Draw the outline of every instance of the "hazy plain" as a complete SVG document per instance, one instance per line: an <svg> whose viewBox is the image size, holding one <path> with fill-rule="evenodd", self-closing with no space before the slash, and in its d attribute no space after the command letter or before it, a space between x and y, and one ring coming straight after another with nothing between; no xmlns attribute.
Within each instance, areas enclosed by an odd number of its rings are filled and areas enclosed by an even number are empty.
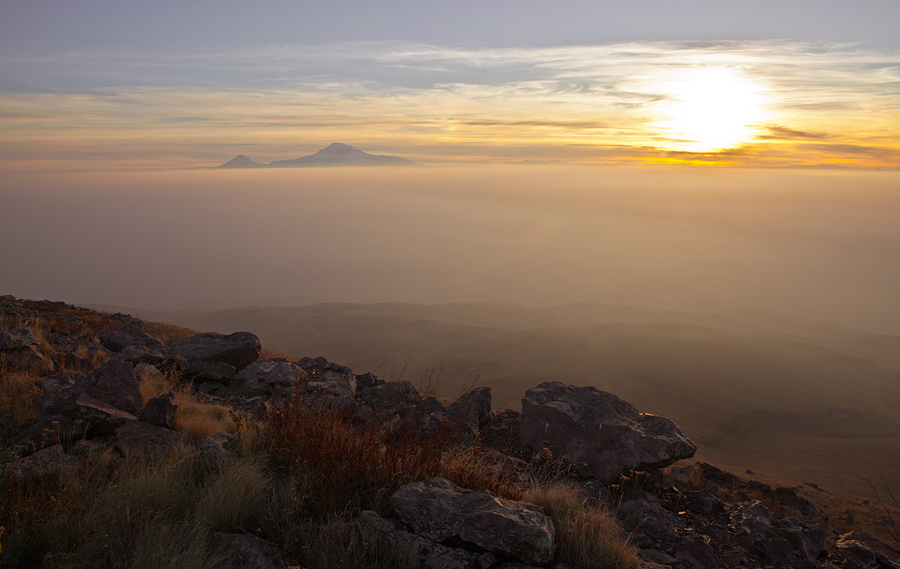
<svg viewBox="0 0 900 569"><path fill-rule="evenodd" d="M535 307L590 301L709 312L743 310L780 312L833 321L870 331L900 334L900 172L596 166L471 166L454 167L258 170L197 170L138 172L6 173L0 183L0 288L11 294L158 309L203 309L262 304L289 305L294 300L361 302L387 300L420 303L508 301Z"/></svg>
<svg viewBox="0 0 900 569"><path fill-rule="evenodd" d="M495 405L516 408L524 389L549 379L612 390L644 410L671 417L701 444L699 457L727 467L861 491L860 471L900 482L900 171L517 165L503 166L9 174L0 184L0 293L85 304L129 307L129 311L206 330L251 330L269 347L299 355L322 355L363 372L380 366L380 374L416 379L443 365L441 389L453 396L472 377L494 388Z"/></svg>

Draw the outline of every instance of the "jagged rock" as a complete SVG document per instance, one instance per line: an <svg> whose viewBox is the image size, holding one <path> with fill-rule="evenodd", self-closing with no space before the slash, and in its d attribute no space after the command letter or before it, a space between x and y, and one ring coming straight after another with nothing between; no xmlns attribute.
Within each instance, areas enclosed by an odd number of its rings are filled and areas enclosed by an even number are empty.
<svg viewBox="0 0 900 569"><path fill-rule="evenodd" d="M272 390L277 387L295 386L301 379L303 371L298 366L280 358L256 361L232 377L230 385L222 391L224 395L249 399L254 397L265 396Z"/></svg>
<svg viewBox="0 0 900 569"><path fill-rule="evenodd" d="M660 543L673 543L680 537L674 528L679 525L678 520L674 515L665 509L653 498L628 500L621 503L617 509L616 514L624 523L625 528L632 533L633 539L639 546L649 548L658 547Z"/></svg>
<svg viewBox="0 0 900 569"><path fill-rule="evenodd" d="M73 416L77 421L86 425L85 438L111 435L117 428L131 422L137 422L137 417L96 398L92 397L86 393L82 393L73 401L77 408Z"/></svg>
<svg viewBox="0 0 900 569"><path fill-rule="evenodd" d="M491 408L491 389L488 387L480 387L474 389L463 395L447 407L447 413L452 420L460 422L471 427L477 431L489 423L492 417Z"/></svg>
<svg viewBox="0 0 900 569"><path fill-rule="evenodd" d="M169 340L165 345L172 353L171 358L177 357L189 362L196 360L210 362L220 362L228 364L240 371L258 359L261 347L258 337L248 332L238 332L228 335L213 333L207 333Z"/></svg>
<svg viewBox="0 0 900 569"><path fill-rule="evenodd" d="M839 538L830 554L829 559L832 565L844 569L900 569L900 564L884 555L876 551L864 543L855 539L850 534L844 534Z"/></svg>
<svg viewBox="0 0 900 569"><path fill-rule="evenodd" d="M251 535L231 533L215 532L210 539L210 548L213 558L221 559L225 566L234 569L283 569L287 567L287 561L281 554L277 546L269 542Z"/></svg>
<svg viewBox="0 0 900 569"><path fill-rule="evenodd" d="M425 481L404 485L390 499L391 508L403 522L407 524L418 534L433 541L458 540L497 554L511 556L527 563L545 564L553 558L555 533L553 523L538 506L504 499L489 491L477 492L462 488L445 479L428 477Z"/></svg>
<svg viewBox="0 0 900 569"><path fill-rule="evenodd" d="M73 469L81 463L77 457L65 454L60 443L55 445L45 448L26 457L18 459L10 464L0 466L0 479L6 479L7 476L11 476L20 481L27 479L55 476Z"/></svg>
<svg viewBox="0 0 900 569"><path fill-rule="evenodd" d="M106 348L114 352L119 352L128 346L139 346L152 349L159 351L164 351L165 347L163 343L145 333L142 324L137 321L132 321L122 325L115 329L104 332L100 335L100 342Z"/></svg>
<svg viewBox="0 0 900 569"><path fill-rule="evenodd" d="M708 518L724 518L726 507L724 503L714 496L705 492L691 492L680 493L676 502L679 507L690 511L694 514Z"/></svg>
<svg viewBox="0 0 900 569"><path fill-rule="evenodd" d="M403 418L408 416L422 403L423 399L413 385L408 381L397 381L395 382L387 382L360 390L356 397L362 402L377 411L389 410Z"/></svg>
<svg viewBox="0 0 900 569"><path fill-rule="evenodd" d="M137 378L134 373L134 366L130 363L120 360L112 359L87 375L82 385L76 385L76 389L80 388L86 393L99 400L107 403L130 414L137 414L143 408L143 399L141 395Z"/></svg>
<svg viewBox="0 0 900 569"><path fill-rule="evenodd" d="M197 360L190 360L182 371L183 378L196 382L214 381L226 384L232 383L237 371L234 366L223 362L212 362Z"/></svg>
<svg viewBox="0 0 900 569"><path fill-rule="evenodd" d="M770 508L761 502L757 501L748 501L733 505L731 509L730 520L730 525L734 533L749 536L760 534L770 527L774 519L774 514Z"/></svg>
<svg viewBox="0 0 900 569"><path fill-rule="evenodd" d="M135 345L127 345L115 355L115 359L125 361L134 364L145 364L156 365L163 364L169 359L168 352L163 345L162 349L153 346Z"/></svg>
<svg viewBox="0 0 900 569"><path fill-rule="evenodd" d="M777 520L773 524L779 535L789 543L794 551L799 552L804 558L815 560L821 553L824 547L825 539L825 527L820 524L807 524L796 519L788 517Z"/></svg>
<svg viewBox="0 0 900 569"><path fill-rule="evenodd" d="M399 529L390 521L383 518L373 511L366 510L361 513L354 526L364 544L389 554L397 566L414 566L420 569L479 569L483 566L478 562L477 554L461 549L448 547L425 538Z"/></svg>
<svg viewBox="0 0 900 569"><path fill-rule="evenodd" d="M161 454L167 452L170 447L180 442L183 438L180 432L138 421L132 421L120 427L115 430L116 442L114 447L124 455L146 455Z"/></svg>
<svg viewBox="0 0 900 569"><path fill-rule="evenodd" d="M144 422L168 429L174 429L175 427L178 406L176 398L174 393L171 392L151 398L145 405L138 418Z"/></svg>
<svg viewBox="0 0 900 569"><path fill-rule="evenodd" d="M701 540L687 540L678 544L675 549L675 560L684 562L694 569L718 569L718 565L715 552L709 544Z"/></svg>
<svg viewBox="0 0 900 569"><path fill-rule="evenodd" d="M521 423L520 413L512 410L506 410L499 412L493 413L489 422L481 428L480 433L481 442L490 448L517 457L521 457L521 444L519 438Z"/></svg>
<svg viewBox="0 0 900 569"><path fill-rule="evenodd" d="M817 516L818 510L813 503L797 494L796 488L786 487L777 487L775 490L775 499L783 506L794 510L804 516Z"/></svg>
<svg viewBox="0 0 900 569"><path fill-rule="evenodd" d="M221 432L217 432L206 436L198 441L197 446L200 461L209 469L219 469L225 466L232 460L233 456L232 446L237 437L236 434Z"/></svg>
<svg viewBox="0 0 900 569"><path fill-rule="evenodd" d="M16 350L38 345L40 343L31 330L26 328L16 328L7 330L0 330L0 351Z"/></svg>
<svg viewBox="0 0 900 569"><path fill-rule="evenodd" d="M658 416L639 413L631 404L612 394L589 387L577 387L557 382L545 382L527 391L523 400L520 435L526 460L546 448L554 458L572 466L579 476L596 478L605 483L613 482L626 471L665 467L681 459L692 457L697 448L672 421Z"/></svg>

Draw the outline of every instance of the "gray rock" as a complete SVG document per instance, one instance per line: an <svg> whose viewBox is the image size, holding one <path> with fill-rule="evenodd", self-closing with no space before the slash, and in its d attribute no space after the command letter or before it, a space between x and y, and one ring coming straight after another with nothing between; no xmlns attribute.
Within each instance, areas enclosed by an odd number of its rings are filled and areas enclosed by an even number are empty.
<svg viewBox="0 0 900 569"><path fill-rule="evenodd" d="M748 536L752 536L763 533L766 529L770 527L774 519L774 514L768 506L759 501L748 501L736 504L731 507L730 524L733 533Z"/></svg>
<svg viewBox="0 0 900 569"><path fill-rule="evenodd" d="M151 398L145 405L139 416L141 421L161 427L171 429L175 428L178 406L176 396L171 392Z"/></svg>
<svg viewBox="0 0 900 569"><path fill-rule="evenodd" d="M190 360L182 371L183 378L196 382L214 381L226 384L232 383L237 371L234 366L223 362L212 362L197 360Z"/></svg>
<svg viewBox="0 0 900 569"><path fill-rule="evenodd" d="M838 539L830 554L829 560L833 565L841 569L900 569L900 563L876 551L864 543L855 539L851 535L845 534Z"/></svg>
<svg viewBox="0 0 900 569"><path fill-rule="evenodd" d="M255 362L236 374L227 388L223 390L223 395L245 399L267 395L278 387L294 386L302 379L303 373L300 367L281 358L274 358Z"/></svg>
<svg viewBox="0 0 900 569"><path fill-rule="evenodd" d="M40 343L31 330L26 328L13 328L15 329L4 330L0 331L0 351L16 350L38 345Z"/></svg>
<svg viewBox="0 0 900 569"><path fill-rule="evenodd" d="M115 430L116 441L115 448L125 456L134 455L148 456L165 453L173 446L182 441L181 433L151 424L137 421L132 421L120 427Z"/></svg>
<svg viewBox="0 0 900 569"><path fill-rule="evenodd" d="M164 344L155 338L150 336L144 332L142 324L137 321L131 321L113 330L109 330L100 334L100 342L106 348L114 352L119 352L128 346L140 346L157 350L158 351L164 351Z"/></svg>
<svg viewBox="0 0 900 569"><path fill-rule="evenodd" d="M357 397L360 401L377 412L387 410L404 418L413 413L423 401L422 397L409 381L398 381L394 382L387 382L360 390Z"/></svg>
<svg viewBox="0 0 900 569"><path fill-rule="evenodd" d="M177 357L189 362L193 360L227 363L239 371L250 365L258 359L261 347L258 337L248 332L237 332L229 335L214 333L205 333L183 338L179 338L168 341L165 345L172 352L171 357Z"/></svg>
<svg viewBox="0 0 900 569"><path fill-rule="evenodd" d="M163 345L162 349L151 346L137 345L127 345L113 357L113 358L135 364L144 364L157 365L165 363L169 359L168 352Z"/></svg>
<svg viewBox="0 0 900 569"><path fill-rule="evenodd" d="M281 554L277 546L271 543L251 535L231 533L215 532L210 539L210 552L214 558L220 559L226 567L233 569L283 569L287 567L287 561Z"/></svg>
<svg viewBox="0 0 900 569"><path fill-rule="evenodd" d="M0 479L4 479L10 475L19 481L50 476L57 476L64 472L72 470L81 463L77 457L65 454L60 444L56 444L10 463L0 467Z"/></svg>
<svg viewBox="0 0 900 569"><path fill-rule="evenodd" d="M478 387L463 395L453 403L448 406L447 412L451 420L458 421L471 427L476 430L480 429L490 422L492 417L491 406L491 389L488 387Z"/></svg>
<svg viewBox="0 0 900 569"><path fill-rule="evenodd" d="M710 545L701 540L686 540L675 547L675 556L676 560L680 561L695 569L718 569L718 565L715 552Z"/></svg>
<svg viewBox="0 0 900 569"><path fill-rule="evenodd" d="M390 556L397 566L414 566L420 569L478 569L482 567L477 555L466 550L448 547L425 538L396 528L393 523L379 516L376 512L367 510L362 512L354 523L354 527L363 543L368 547Z"/></svg>
<svg viewBox="0 0 900 569"><path fill-rule="evenodd" d="M138 380L134 372L134 366L130 363L120 360L112 359L87 375L83 384L75 386L93 397L131 414L137 414L143 408L143 399L140 392Z"/></svg>
<svg viewBox="0 0 900 569"><path fill-rule="evenodd" d="M672 421L658 416L639 413L631 404L612 394L589 387L577 387L556 382L545 382L527 391L523 400L520 435L526 460L548 448L552 457L572 466L580 477L594 477L607 484L612 482L629 470L665 467L679 460L693 456L697 448Z"/></svg>
<svg viewBox="0 0 900 569"><path fill-rule="evenodd" d="M404 485L390 499L391 507L398 517L418 534L432 541L458 540L500 555L511 556L527 563L545 564L553 558L555 531L552 520L536 505L504 499L489 491L477 492L462 488L445 479L428 477L425 481Z"/></svg>

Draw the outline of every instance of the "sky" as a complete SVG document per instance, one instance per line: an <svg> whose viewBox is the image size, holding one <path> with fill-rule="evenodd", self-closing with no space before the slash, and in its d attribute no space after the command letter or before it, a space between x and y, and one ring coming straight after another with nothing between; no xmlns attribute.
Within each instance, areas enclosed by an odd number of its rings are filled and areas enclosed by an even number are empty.
<svg viewBox="0 0 900 569"><path fill-rule="evenodd" d="M423 164L490 163L542 160L592 164L683 164L729 166L840 166L860 168L900 168L900 3L895 0L690 1L646 0L631 2L570 1L554 2L489 0L436 3L414 1L358 2L138 2L40 0L0 3L0 171L175 168L218 165L241 153L263 163L310 154L332 142L343 142L372 153L401 155Z"/></svg>

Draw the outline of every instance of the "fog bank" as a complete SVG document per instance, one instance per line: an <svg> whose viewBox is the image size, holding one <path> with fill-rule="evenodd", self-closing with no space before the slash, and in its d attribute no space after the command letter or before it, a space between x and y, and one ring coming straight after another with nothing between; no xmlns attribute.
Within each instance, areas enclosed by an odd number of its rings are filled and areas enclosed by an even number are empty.
<svg viewBox="0 0 900 569"><path fill-rule="evenodd" d="M784 312L879 332L900 332L900 172L855 171L547 166L473 166L452 168L390 168L62 173L10 173L0 183L0 293L86 304L120 305L165 310L329 301L360 302L391 300L419 303L501 300L534 307L577 302L638 305L706 312L743 311Z"/></svg>

